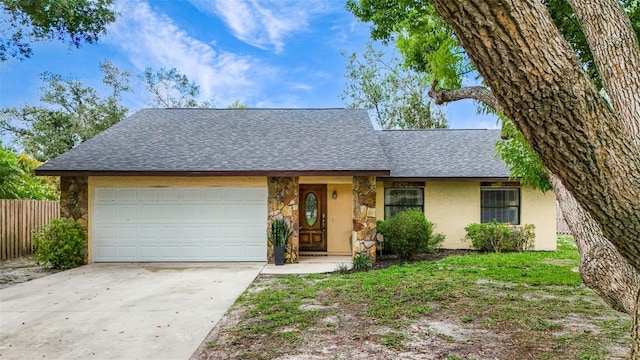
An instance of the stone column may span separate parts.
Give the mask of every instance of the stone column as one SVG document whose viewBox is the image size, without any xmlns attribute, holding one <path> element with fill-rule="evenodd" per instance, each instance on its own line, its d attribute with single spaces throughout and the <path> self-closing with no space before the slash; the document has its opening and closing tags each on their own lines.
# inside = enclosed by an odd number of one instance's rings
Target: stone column
<svg viewBox="0 0 640 360">
<path fill-rule="evenodd" d="M 360 253 L 368 254 L 375 262 L 376 254 L 376 234 L 375 230 L 376 226 L 376 180 L 374 176 L 353 176 L 353 224 L 352 247 L 352 255 L 355 256 Z"/>
<path fill-rule="evenodd" d="M 287 220 L 294 234 L 290 237 L 285 250 L 285 262 L 294 263 L 298 263 L 299 247 L 299 239 L 298 235 L 299 225 L 299 177 L 268 177 L 268 211 L 267 234 L 270 234 L 272 220 L 282 218 Z M 273 249 L 273 245 L 269 240 L 267 236 L 268 248 L 268 263 L 274 263 Z"/>
<path fill-rule="evenodd" d="M 88 229 L 88 178 L 85 176 L 61 176 L 60 183 L 60 214 L 62 218 L 69 218 L 75 220 L 86 232 Z"/>
<path fill-rule="evenodd" d="M 88 250 L 88 178 L 85 176 L 61 176 L 60 183 L 60 214 L 61 218 L 67 218 L 75 220 L 85 232 L 87 235 L 85 239 L 85 245 Z M 85 254 L 85 263 L 87 261 L 88 251 Z"/>
</svg>

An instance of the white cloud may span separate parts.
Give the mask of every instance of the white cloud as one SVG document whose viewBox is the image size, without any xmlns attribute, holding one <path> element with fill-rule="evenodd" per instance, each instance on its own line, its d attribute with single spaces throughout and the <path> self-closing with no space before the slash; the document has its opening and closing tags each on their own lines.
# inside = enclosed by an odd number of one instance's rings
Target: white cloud
<svg viewBox="0 0 640 360">
<path fill-rule="evenodd" d="M 117 10 L 121 15 L 109 29 L 109 34 L 105 40 L 121 48 L 127 55 L 132 63 L 140 70 L 150 67 L 157 69 L 161 67 L 175 68 L 200 85 L 202 101 L 214 97 L 221 106 L 236 99 L 246 97 L 255 87 L 255 73 L 268 73 L 269 69 L 261 68 L 258 62 L 248 57 L 214 49 L 211 43 L 205 43 L 191 36 L 187 32 L 180 28 L 166 15 L 157 13 L 144 1 L 124 1 L 117 2 Z"/>
<path fill-rule="evenodd" d="M 273 47 L 276 53 L 283 51 L 285 38 L 299 32 L 304 31 L 308 28 L 311 17 L 315 15 L 335 10 L 335 2 L 323 0 L 306 0 L 302 3 L 298 0 L 191 0 L 191 3 L 201 11 L 220 17 L 232 31 L 235 37 L 251 45 L 265 50 Z"/>
</svg>

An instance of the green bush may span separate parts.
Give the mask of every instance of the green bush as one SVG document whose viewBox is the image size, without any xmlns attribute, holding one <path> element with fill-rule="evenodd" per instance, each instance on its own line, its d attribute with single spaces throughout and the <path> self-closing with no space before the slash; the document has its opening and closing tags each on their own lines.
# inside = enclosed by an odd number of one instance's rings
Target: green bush
<svg viewBox="0 0 640 360">
<path fill-rule="evenodd" d="M 84 264 L 86 251 L 86 233 L 76 222 L 70 219 L 52 219 L 50 223 L 34 234 L 34 241 L 35 257 L 38 264 L 44 266 L 49 266 L 55 269 L 69 269 Z"/>
<path fill-rule="evenodd" d="M 373 266 L 373 260 L 369 254 L 364 253 L 360 253 L 353 257 L 353 268 L 357 271 L 365 271 L 371 269 Z"/>
<path fill-rule="evenodd" d="M 490 252 L 520 252 L 533 249 L 535 234 L 534 230 L 535 226 L 532 224 L 527 224 L 521 227 L 506 224 L 493 221 L 494 222 L 480 224 L 474 223 L 469 225 L 464 229 L 467 231 L 466 238 L 471 240 L 473 249 Z"/>
<path fill-rule="evenodd" d="M 433 234 L 433 223 L 427 221 L 424 214 L 418 209 L 410 209 L 397 214 L 391 218 L 384 221 L 378 221 L 377 226 L 377 231 L 384 236 L 384 243 L 385 247 L 402 259 L 412 259 L 416 254 L 432 252 L 444 239 L 444 234 Z"/>
</svg>

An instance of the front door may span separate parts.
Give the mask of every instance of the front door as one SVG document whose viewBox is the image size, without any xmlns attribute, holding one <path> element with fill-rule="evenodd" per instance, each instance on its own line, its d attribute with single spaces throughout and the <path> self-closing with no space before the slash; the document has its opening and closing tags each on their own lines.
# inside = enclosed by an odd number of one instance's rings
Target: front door
<svg viewBox="0 0 640 360">
<path fill-rule="evenodd" d="M 326 230 L 326 185 L 299 185 L 300 200 L 299 223 L 300 225 L 299 238 L 300 251 L 327 251 Z"/>
</svg>

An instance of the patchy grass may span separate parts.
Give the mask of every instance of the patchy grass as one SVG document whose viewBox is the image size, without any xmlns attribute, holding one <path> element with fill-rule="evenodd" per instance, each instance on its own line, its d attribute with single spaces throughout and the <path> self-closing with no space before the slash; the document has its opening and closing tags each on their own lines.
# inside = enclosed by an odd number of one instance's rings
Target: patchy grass
<svg viewBox="0 0 640 360">
<path fill-rule="evenodd" d="M 436 262 L 419 262 L 366 272 L 299 276 L 260 276 L 238 300 L 227 316 L 212 332 L 196 357 L 204 359 L 272 359 L 281 357 L 288 359 L 397 359 L 490 359 L 605 359 L 625 356 L 629 343 L 630 319 L 612 310 L 583 285 L 577 272 L 579 258 L 571 237 L 559 237 L 557 252 L 534 252 L 503 254 L 473 254 L 462 256 L 451 256 Z"/>
</svg>

